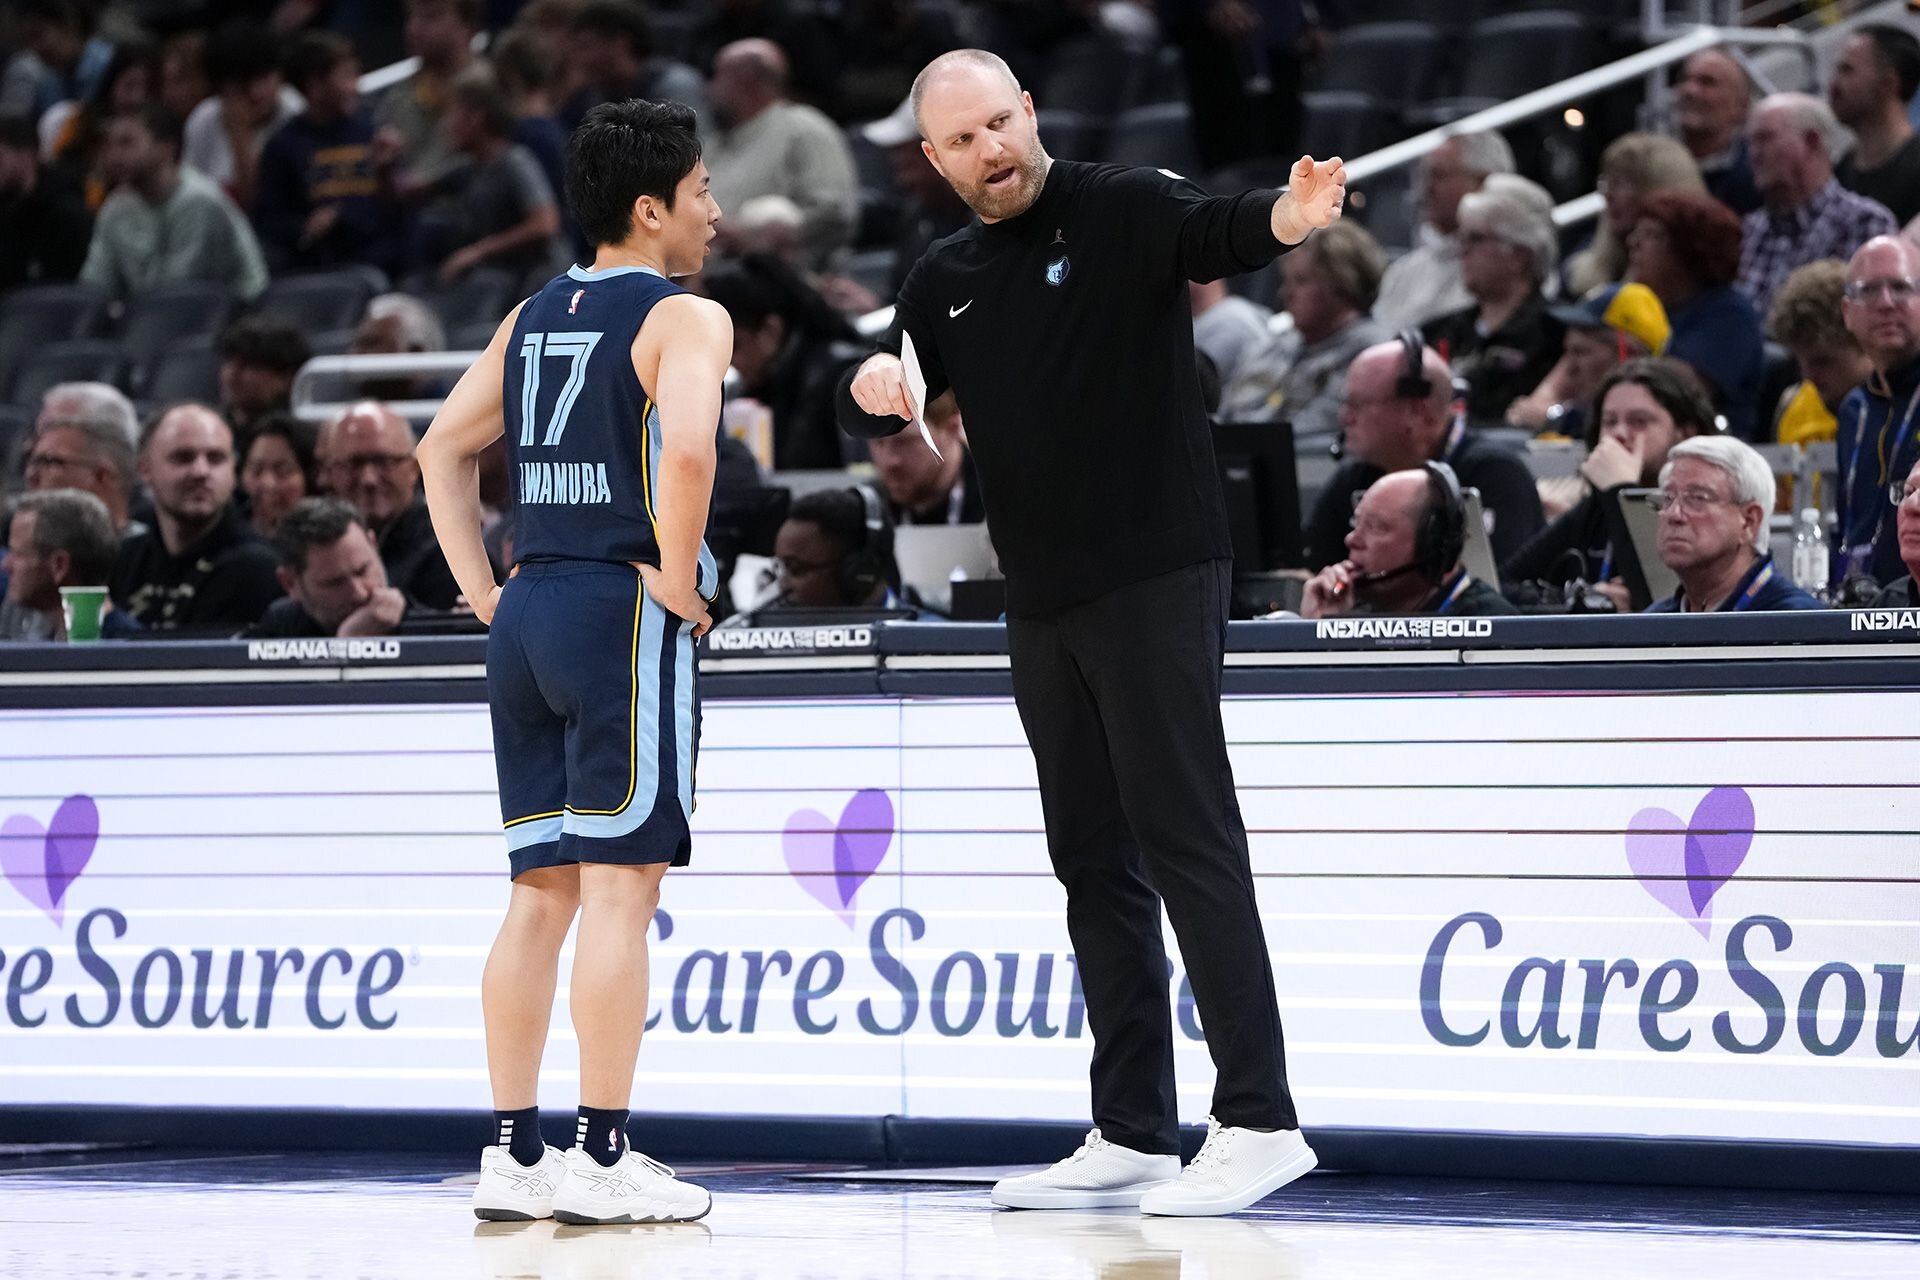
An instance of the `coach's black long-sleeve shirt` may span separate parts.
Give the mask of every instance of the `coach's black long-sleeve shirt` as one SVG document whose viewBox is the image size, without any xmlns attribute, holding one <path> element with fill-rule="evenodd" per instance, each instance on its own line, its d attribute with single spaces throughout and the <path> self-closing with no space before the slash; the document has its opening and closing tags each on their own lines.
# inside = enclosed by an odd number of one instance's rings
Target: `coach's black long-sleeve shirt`
<svg viewBox="0 0 1920 1280">
<path fill-rule="evenodd" d="M 1284 251 L 1269 229 L 1275 191 L 1211 198 L 1192 182 L 1161 171 L 1055 161 L 1036 204 L 1017 217 L 990 225 L 977 223 L 935 244 L 909 273 L 898 298 L 895 326 L 880 347 L 898 354 L 902 329 L 911 334 L 932 398 L 953 388 L 963 413 L 993 540 L 1008 581 L 1008 612 L 1031 617 L 1098 597 L 1118 587 L 1200 561 L 1232 555 L 1196 367 L 1187 284 L 1260 268 Z M 851 399 L 851 371 L 839 384 L 839 421 L 855 437 L 890 435 L 906 427 L 902 418 L 867 416 Z"/>
</svg>

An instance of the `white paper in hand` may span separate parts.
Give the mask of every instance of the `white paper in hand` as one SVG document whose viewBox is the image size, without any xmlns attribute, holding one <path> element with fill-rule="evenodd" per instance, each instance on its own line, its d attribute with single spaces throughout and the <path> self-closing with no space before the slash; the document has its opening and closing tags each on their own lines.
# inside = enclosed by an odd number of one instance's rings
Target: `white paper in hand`
<svg viewBox="0 0 1920 1280">
<path fill-rule="evenodd" d="M 939 449 L 925 420 L 926 396 L 927 389 L 925 377 L 920 365 L 911 335 L 903 327 L 901 356 L 908 396 L 914 413 L 914 420 L 923 439 L 938 458 L 944 461 L 944 456 Z"/>
</svg>

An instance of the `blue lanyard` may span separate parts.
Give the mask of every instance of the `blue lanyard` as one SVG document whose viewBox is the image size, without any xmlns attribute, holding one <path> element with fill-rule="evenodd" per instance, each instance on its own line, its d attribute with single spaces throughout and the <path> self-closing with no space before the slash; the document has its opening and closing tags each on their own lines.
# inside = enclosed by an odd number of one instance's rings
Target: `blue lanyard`
<svg viewBox="0 0 1920 1280">
<path fill-rule="evenodd" d="M 1443 615 L 1448 613 L 1450 609 L 1471 582 L 1471 577 L 1463 571 L 1459 581 L 1435 611 L 1436 615 Z"/>
<path fill-rule="evenodd" d="M 1771 580 L 1774 575 L 1774 565 L 1769 561 L 1764 568 L 1736 601 L 1732 611 L 1738 612 L 1747 610 L 1759 593 Z"/>
</svg>

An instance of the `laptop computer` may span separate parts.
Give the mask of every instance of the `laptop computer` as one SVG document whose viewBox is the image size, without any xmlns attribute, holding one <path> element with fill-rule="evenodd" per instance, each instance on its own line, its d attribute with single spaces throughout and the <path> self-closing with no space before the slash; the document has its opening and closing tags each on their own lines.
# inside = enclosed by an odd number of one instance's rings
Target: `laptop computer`
<svg viewBox="0 0 1920 1280">
<path fill-rule="evenodd" d="M 986 578 L 995 571 L 996 562 L 985 524 L 899 525 L 894 528 L 894 554 L 903 585 L 914 589 L 927 606 L 943 614 L 951 614 L 952 584 L 956 571 L 969 580 Z"/>
</svg>

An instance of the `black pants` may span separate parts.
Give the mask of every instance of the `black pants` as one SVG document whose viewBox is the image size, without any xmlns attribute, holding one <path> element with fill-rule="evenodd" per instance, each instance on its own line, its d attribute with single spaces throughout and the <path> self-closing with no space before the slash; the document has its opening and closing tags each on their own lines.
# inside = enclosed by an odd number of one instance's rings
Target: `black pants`
<svg viewBox="0 0 1920 1280">
<path fill-rule="evenodd" d="M 1150 1154 L 1178 1153 L 1172 1019 L 1160 912 L 1163 899 L 1185 961 L 1216 1073 L 1213 1115 L 1226 1126 L 1296 1128 L 1271 969 L 1256 906 L 1246 836 L 1234 788 L 1219 707 L 1230 579 L 1230 562 L 1218 559 L 1142 581 L 1044 618 L 1010 620 L 1008 630 L 1016 701 L 1036 760 L 1051 859 L 1068 897 L 1068 924 L 1095 1044 L 1091 1070 L 1093 1118 L 1107 1140 Z"/>
</svg>

